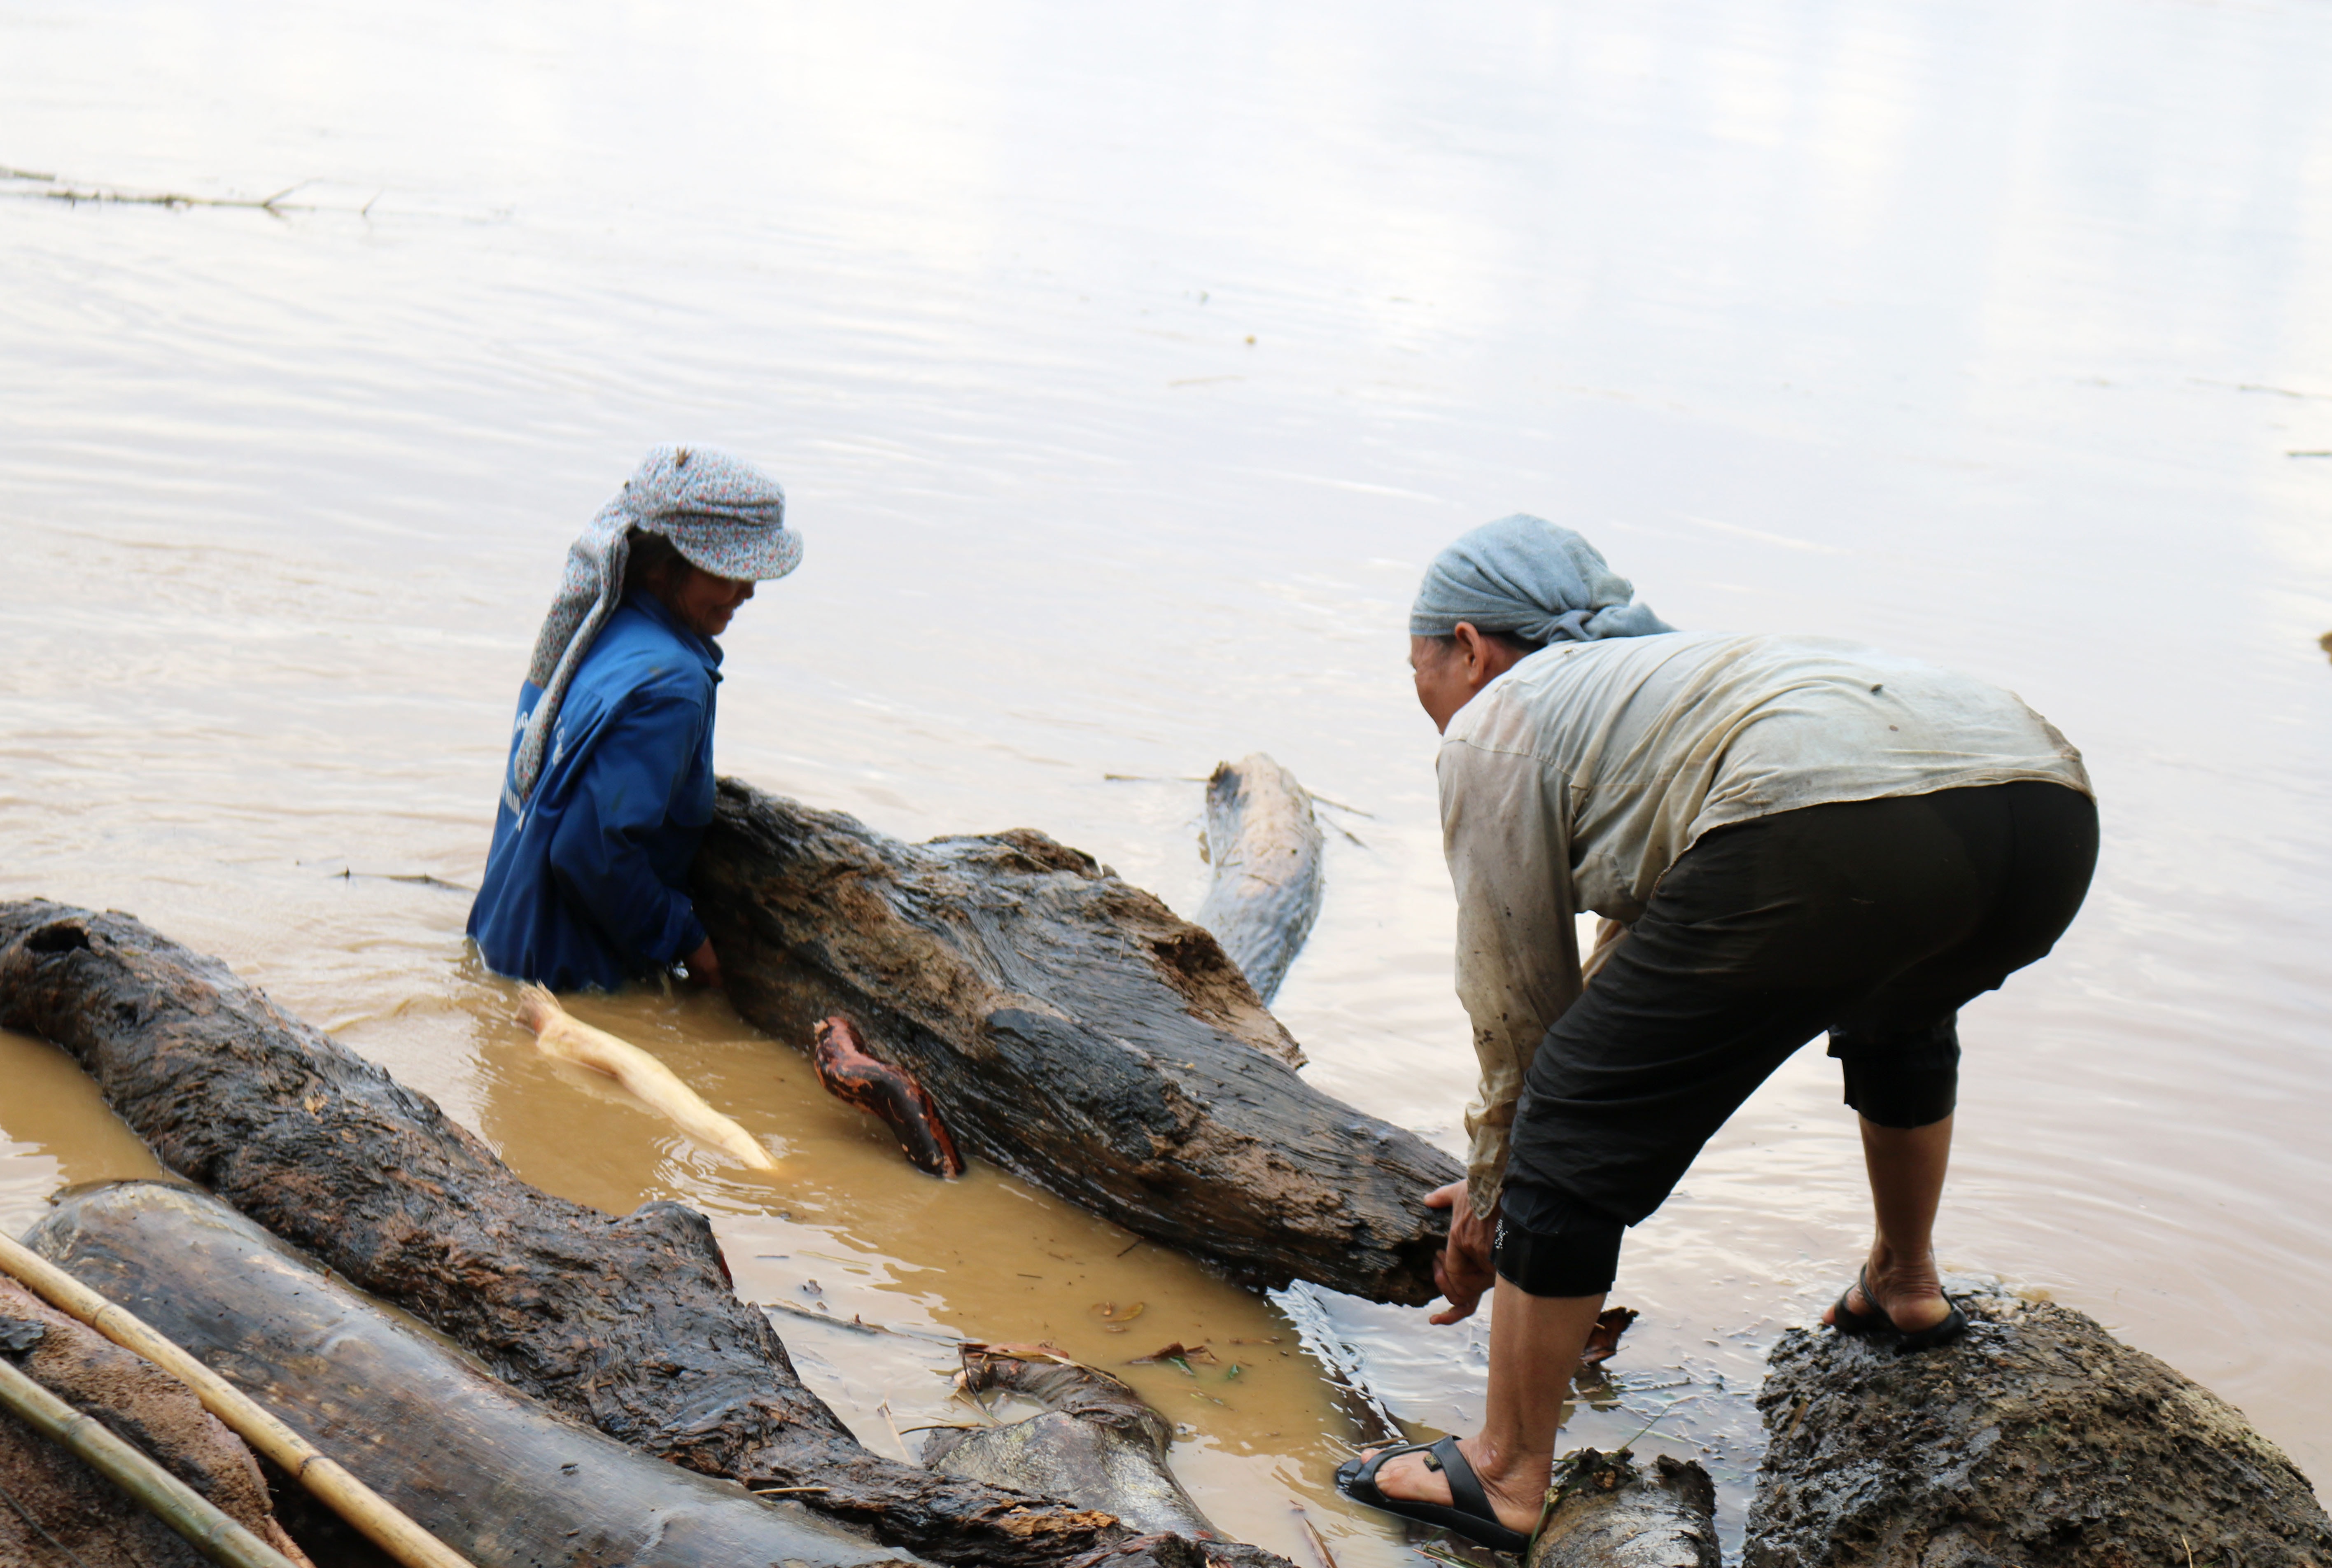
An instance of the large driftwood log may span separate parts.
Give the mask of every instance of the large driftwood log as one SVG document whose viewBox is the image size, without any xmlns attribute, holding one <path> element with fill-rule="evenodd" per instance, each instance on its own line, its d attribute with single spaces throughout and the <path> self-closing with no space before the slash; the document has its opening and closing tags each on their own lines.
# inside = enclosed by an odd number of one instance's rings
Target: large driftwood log
<svg viewBox="0 0 2332 1568">
<path fill-rule="evenodd" d="M 2122 1344 L 2088 1316 L 2069 1308 L 1987 1292 L 1963 1299 L 1973 1323 L 1967 1336 L 1950 1345 L 1905 1355 L 1822 1329 L 1791 1330 L 1776 1345 L 1759 1401 L 1770 1437 L 1748 1525 L 1747 1568 L 2318 1568 L 2332 1562 L 2332 1525 L 2305 1477 L 2230 1406 L 2155 1358 Z"/>
<path fill-rule="evenodd" d="M 769 1487 L 819 1487 L 803 1501 L 889 1544 L 951 1563 L 1038 1568 L 1100 1552 L 1194 1562 L 1189 1543 L 1146 1546 L 1111 1516 L 889 1461 L 864 1448 L 798 1376 L 764 1315 L 736 1298 L 708 1222 L 692 1209 L 663 1201 L 616 1219 L 530 1187 L 430 1101 L 270 1003 L 216 961 L 170 942 L 130 918 L 34 901 L 0 904 L 0 1025 L 47 1037 L 75 1055 L 115 1109 L 162 1161 L 367 1290 L 447 1334 L 511 1385 L 646 1452 L 702 1472 Z"/>
<path fill-rule="evenodd" d="M 483 1568 L 530 1568 L 548 1563 L 626 1564 L 631 1568 L 739 1568 L 783 1563 L 842 1565 L 891 1558 L 865 1536 L 803 1510 L 764 1504 L 741 1487 L 657 1460 L 527 1399 L 407 1319 L 361 1296 L 216 1199 L 193 1189 L 147 1181 L 86 1188 L 67 1195 L 28 1235 L 26 1244 L 186 1348 L 287 1422 L 454 1550 Z"/>
<path fill-rule="evenodd" d="M 1211 936 L 1081 854 L 1029 829 L 905 846 L 837 813 L 818 811 L 724 779 L 694 874 L 696 897 L 739 1009 L 761 1028 L 807 1049 L 817 1019 L 840 1010 L 861 1022 L 865 1047 L 919 1078 L 963 1149 L 1140 1234 L 1212 1262 L 1239 1282 L 1277 1286 L 1298 1277 L 1375 1300 L 1419 1305 L 1434 1298 L 1431 1267 L 1443 1222 L 1423 1197 L 1462 1174 L 1456 1162 L 1413 1135 L 1311 1089 L 1289 1065 L 1295 1047 Z"/>
</svg>

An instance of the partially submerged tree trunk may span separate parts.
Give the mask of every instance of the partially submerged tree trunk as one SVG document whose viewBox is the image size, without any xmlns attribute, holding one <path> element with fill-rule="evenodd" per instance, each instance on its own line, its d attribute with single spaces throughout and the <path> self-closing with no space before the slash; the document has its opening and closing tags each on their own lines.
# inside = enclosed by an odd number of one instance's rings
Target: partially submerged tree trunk
<svg viewBox="0 0 2332 1568">
<path fill-rule="evenodd" d="M 33 1229 L 26 1243 L 221 1372 L 478 1568 L 531 1568 L 549 1562 L 622 1564 L 634 1568 L 726 1568 L 785 1562 L 832 1568 L 891 1557 L 863 1535 L 814 1515 L 759 1501 L 742 1487 L 667 1464 L 557 1414 L 489 1375 L 481 1365 L 339 1281 L 220 1200 L 193 1189 L 145 1181 L 77 1190 Z"/>
<path fill-rule="evenodd" d="M 1430 1272 L 1444 1223 L 1423 1197 L 1463 1174 L 1455 1161 L 1411 1134 L 1314 1091 L 1289 1066 L 1295 1047 L 1212 936 L 1079 853 L 1029 829 L 905 846 L 837 813 L 818 811 L 725 779 L 694 872 L 696 899 L 739 1009 L 763 1028 L 807 1050 L 817 1020 L 838 1010 L 855 1018 L 867 1050 L 906 1069 L 929 1091 L 961 1147 L 1137 1233 L 1212 1262 L 1242 1284 L 1280 1286 L 1297 1277 L 1372 1299 L 1419 1305 L 1436 1296 Z"/>
<path fill-rule="evenodd" d="M 272 1005 L 218 962 L 170 942 L 134 920 L 36 901 L 0 904 L 0 1025 L 51 1038 L 77 1056 L 115 1109 L 163 1162 L 370 1292 L 447 1334 L 511 1385 L 636 1448 L 693 1469 L 762 1486 L 820 1486 L 804 1502 L 881 1540 L 951 1563 L 1038 1568 L 1102 1551 L 1161 1560 L 1189 1552 L 1132 1547 L 1133 1533 L 1107 1515 L 885 1460 L 865 1448 L 798 1376 L 764 1315 L 735 1296 L 707 1220 L 683 1205 L 660 1201 L 617 1219 L 530 1188 L 427 1099 Z"/>
<path fill-rule="evenodd" d="M 1639 1467 L 1627 1448 L 1607 1455 L 1591 1448 L 1567 1454 L 1556 1468 L 1550 1510 L 1525 1558 L 1525 1568 L 1720 1568 L 1722 1558 L 1716 1530 L 1714 1482 L 1700 1465 L 1662 1455 Z"/>
<path fill-rule="evenodd" d="M 1747 1568 L 2296 1568 L 2332 1564 L 2332 1525 L 2305 1477 L 2229 1405 L 2155 1358 L 2124 1345 L 2081 1312 L 1989 1292 L 1962 1299 L 1973 1323 L 1967 1336 L 1949 1345 L 1905 1355 L 1823 1329 L 1790 1330 L 1776 1345 L 1759 1402 L 1770 1438 L 1748 1525 Z"/>
</svg>

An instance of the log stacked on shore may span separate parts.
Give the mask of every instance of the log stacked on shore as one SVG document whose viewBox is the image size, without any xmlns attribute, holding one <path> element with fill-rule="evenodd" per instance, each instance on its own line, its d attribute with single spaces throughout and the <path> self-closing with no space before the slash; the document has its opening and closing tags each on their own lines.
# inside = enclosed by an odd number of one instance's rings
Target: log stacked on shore
<svg viewBox="0 0 2332 1568">
<path fill-rule="evenodd" d="M 1143 1544 L 1112 1516 L 886 1460 L 865 1448 L 798 1376 L 765 1316 L 736 1297 L 708 1222 L 692 1209 L 664 1201 L 615 1218 L 530 1188 L 429 1100 L 270 1003 L 217 961 L 168 942 L 131 918 L 33 901 L 0 904 L 0 1025 L 47 1037 L 76 1056 L 112 1106 L 163 1162 L 368 1291 L 446 1334 L 512 1386 L 636 1448 L 699 1471 L 765 1487 L 817 1487 L 800 1499 L 819 1512 L 937 1561 L 990 1568 L 1050 1568 L 1099 1552 L 1127 1565 L 1197 1562 L 1191 1543 Z"/>
<path fill-rule="evenodd" d="M 1423 1198 L 1463 1173 L 1455 1161 L 1412 1134 L 1321 1094 L 1295 1072 L 1295 1047 L 1213 936 L 1078 852 L 1029 829 L 903 845 L 855 821 L 723 779 L 694 873 L 694 894 L 739 1010 L 766 1031 L 807 1048 L 818 1020 L 837 1012 L 855 1019 L 866 1049 L 916 1077 L 964 1150 L 1141 1235 L 1213 1263 L 1240 1283 L 1275 1287 L 1300 1278 L 1374 1300 L 1420 1305 L 1436 1296 L 1430 1270 L 1445 1222 Z"/>
<path fill-rule="evenodd" d="M 1777 1343 L 1759 1402 L 1770 1438 L 1748 1525 L 1748 1568 L 2320 1568 L 2332 1562 L 2332 1525 L 2305 1477 L 2231 1406 L 2157 1359 L 2123 1344 L 2081 1312 L 1986 1291 L 1963 1299 L 1973 1323 L 1967 1336 L 1949 1345 L 1906 1355 L 1823 1329 L 1792 1329 Z"/>
</svg>

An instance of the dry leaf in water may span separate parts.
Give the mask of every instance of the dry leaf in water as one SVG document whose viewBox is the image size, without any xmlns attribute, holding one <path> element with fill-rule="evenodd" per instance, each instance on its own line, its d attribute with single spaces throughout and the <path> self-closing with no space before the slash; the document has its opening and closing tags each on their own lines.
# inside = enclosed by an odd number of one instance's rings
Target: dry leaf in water
<svg viewBox="0 0 2332 1568">
<path fill-rule="evenodd" d="M 1585 1367 L 1598 1366 L 1616 1353 L 1622 1334 L 1639 1315 L 1636 1310 L 1620 1306 L 1608 1308 L 1601 1312 L 1590 1334 L 1581 1356 L 1581 1366 Z"/>
</svg>

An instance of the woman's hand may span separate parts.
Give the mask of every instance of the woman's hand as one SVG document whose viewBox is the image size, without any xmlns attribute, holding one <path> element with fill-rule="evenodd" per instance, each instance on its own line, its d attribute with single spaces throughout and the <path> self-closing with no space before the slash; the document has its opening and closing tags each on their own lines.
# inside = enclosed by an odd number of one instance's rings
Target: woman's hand
<svg viewBox="0 0 2332 1568">
<path fill-rule="evenodd" d="M 1473 1315 L 1482 1296 L 1493 1287 L 1496 1277 L 1492 1259 L 1494 1235 L 1492 1223 L 1477 1217 L 1468 1198 L 1467 1182 L 1461 1181 L 1435 1190 L 1424 1200 L 1429 1208 L 1450 1209 L 1451 1219 L 1445 1250 L 1434 1260 L 1435 1283 L 1450 1305 L 1429 1320 L 1438 1325 L 1458 1322 Z"/>
<path fill-rule="evenodd" d="M 692 981 L 716 990 L 724 988 L 724 979 L 718 957 L 709 936 L 683 960 Z"/>
</svg>

